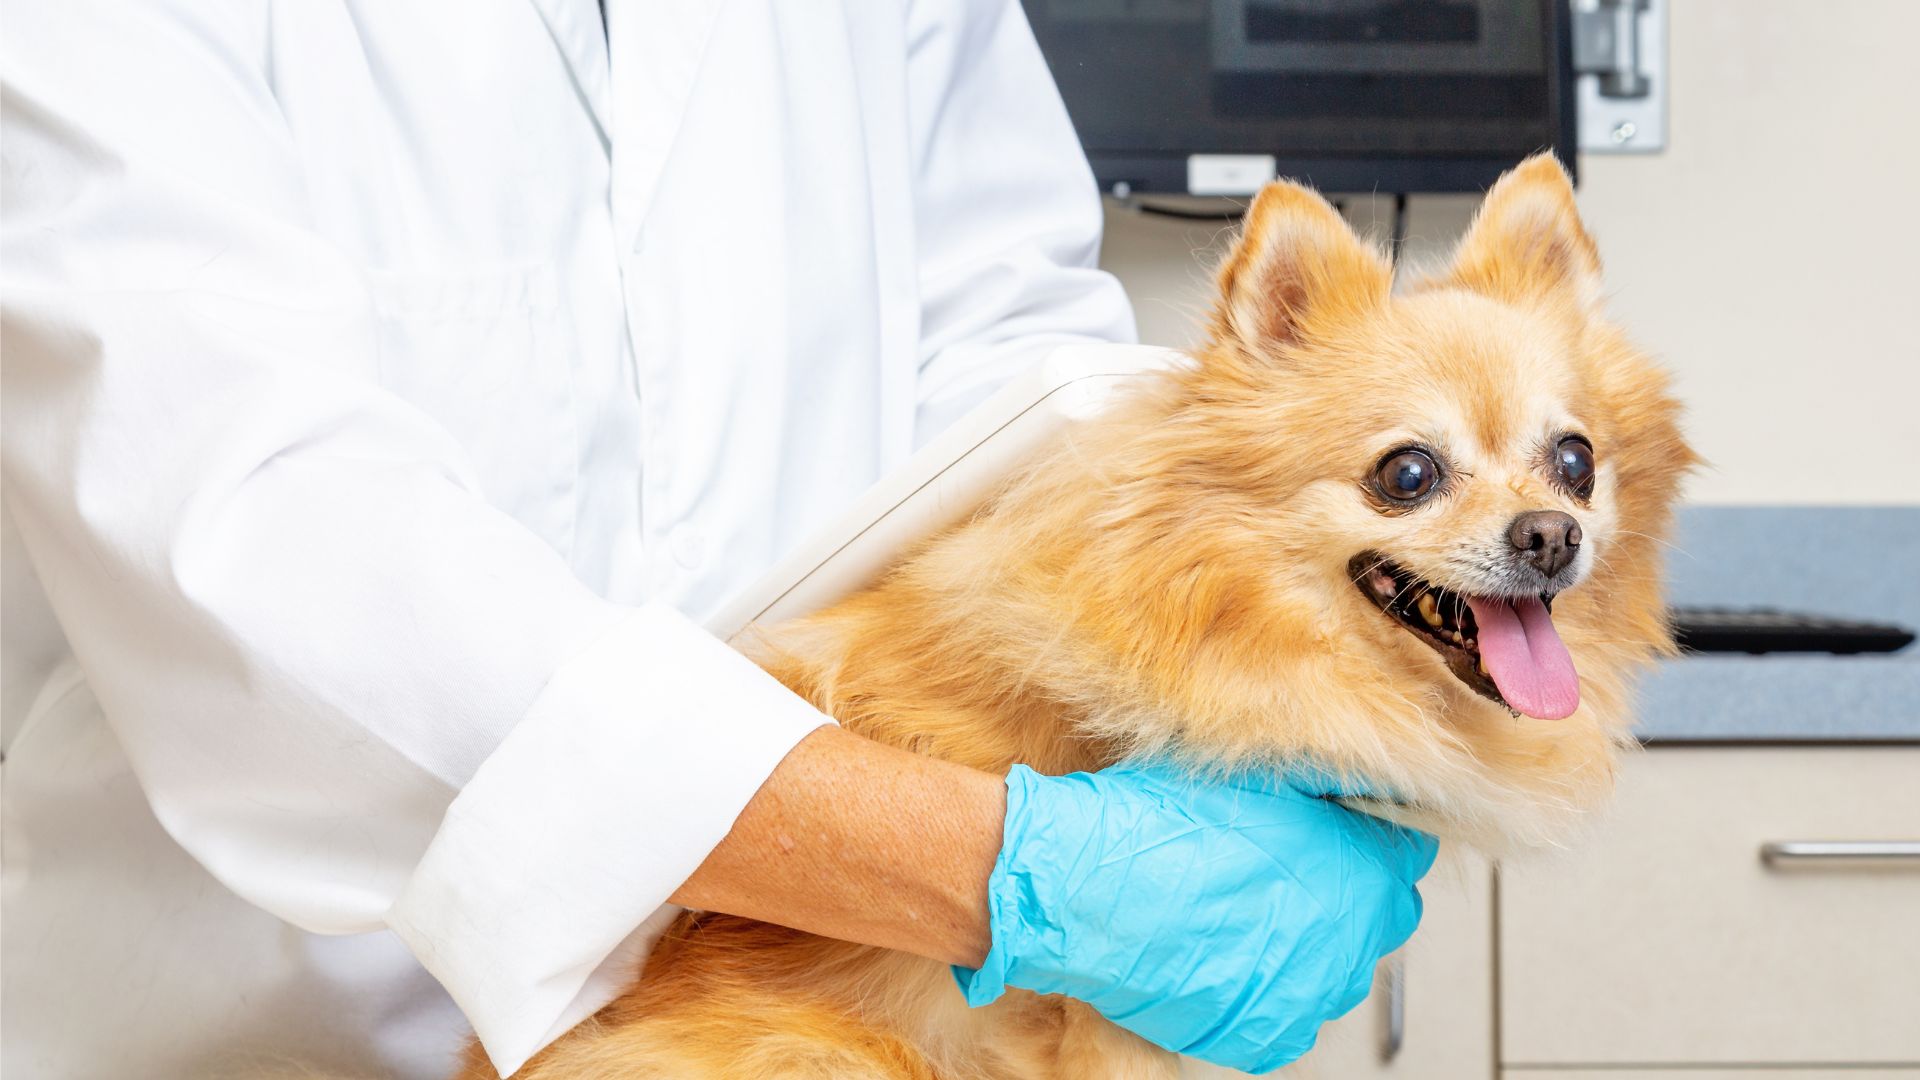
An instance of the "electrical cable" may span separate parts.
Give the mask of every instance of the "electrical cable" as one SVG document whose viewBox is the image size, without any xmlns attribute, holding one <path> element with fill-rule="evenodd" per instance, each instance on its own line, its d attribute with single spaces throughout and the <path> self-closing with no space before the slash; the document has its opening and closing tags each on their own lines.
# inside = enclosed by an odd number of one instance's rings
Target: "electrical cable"
<svg viewBox="0 0 1920 1080">
<path fill-rule="evenodd" d="M 1389 234 L 1389 255 L 1390 265 L 1397 269 L 1406 236 L 1408 197 L 1405 192 L 1395 192 Z"/>
<path fill-rule="evenodd" d="M 1244 216 L 1247 206 L 1235 204 L 1225 209 L 1207 209 L 1185 208 L 1142 202 L 1136 196 L 1120 199 L 1122 205 L 1141 213 L 1189 221 L 1238 221 Z M 1397 269 L 1406 237 L 1408 214 L 1408 193 L 1395 192 L 1393 198 L 1389 227 L 1388 252 L 1390 264 Z M 1344 217 L 1348 211 L 1345 200 L 1330 200 L 1337 211 Z"/>
<path fill-rule="evenodd" d="M 1160 204 L 1151 204 L 1135 200 L 1130 203 L 1132 208 L 1142 213 L 1183 220 L 1202 221 L 1236 221 L 1243 217 L 1247 208 L 1237 204 L 1229 208 L 1215 209 L 1194 209 L 1173 207 Z"/>
<path fill-rule="evenodd" d="M 1183 208 L 1140 201 L 1136 196 L 1120 200 L 1122 205 L 1142 213 L 1184 220 L 1209 221 L 1225 221 L 1238 220 L 1244 216 L 1248 206 L 1236 204 L 1220 209 Z M 1345 199 L 1332 199 L 1331 204 L 1344 216 L 1347 210 Z"/>
</svg>

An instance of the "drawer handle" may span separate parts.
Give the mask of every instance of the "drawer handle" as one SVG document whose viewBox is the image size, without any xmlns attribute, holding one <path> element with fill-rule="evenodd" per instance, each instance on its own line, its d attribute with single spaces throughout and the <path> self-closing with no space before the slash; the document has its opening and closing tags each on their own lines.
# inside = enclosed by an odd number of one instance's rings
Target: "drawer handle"
<svg viewBox="0 0 1920 1080">
<path fill-rule="evenodd" d="M 1386 1024 L 1380 1049 L 1380 1058 L 1383 1064 L 1390 1064 L 1398 1057 L 1404 1046 L 1405 1034 L 1406 989 L 1405 984 L 1405 960 L 1403 955 L 1396 953 L 1382 962 L 1387 968 L 1388 981 L 1385 1005 L 1386 1013 Z"/>
<path fill-rule="evenodd" d="M 1872 865 L 1901 865 L 1920 869 L 1920 841 L 1789 841 L 1764 843 L 1760 850 L 1761 861 L 1771 868 L 1783 868 L 1796 866 L 1850 868 Z"/>
</svg>

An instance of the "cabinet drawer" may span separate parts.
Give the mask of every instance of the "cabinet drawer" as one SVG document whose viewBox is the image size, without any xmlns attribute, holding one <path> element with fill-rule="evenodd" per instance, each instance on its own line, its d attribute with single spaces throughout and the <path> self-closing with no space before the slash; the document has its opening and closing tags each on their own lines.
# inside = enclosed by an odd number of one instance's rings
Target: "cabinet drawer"
<svg viewBox="0 0 1920 1080">
<path fill-rule="evenodd" d="M 1502 1062 L 1511 1070 L 1533 1065 L 1799 1065 L 1816 1075 L 1824 1064 L 1920 1065 L 1920 859 L 1896 856 L 1876 861 L 1842 858 L 1763 861 L 1762 846 L 1784 842 L 1920 842 L 1920 748 L 1654 749 L 1627 761 L 1609 818 L 1566 856 L 1507 867 L 1498 885 Z"/>
<path fill-rule="evenodd" d="M 1765 1080 L 1920 1080 L 1920 1068 L 1865 1068 L 1803 1069 L 1770 1067 L 1763 1071 L 1748 1069 L 1607 1069 L 1603 1070 L 1531 1069 L 1509 1069 L 1501 1074 L 1503 1080 L 1755 1080 L 1757 1075 Z"/>
</svg>

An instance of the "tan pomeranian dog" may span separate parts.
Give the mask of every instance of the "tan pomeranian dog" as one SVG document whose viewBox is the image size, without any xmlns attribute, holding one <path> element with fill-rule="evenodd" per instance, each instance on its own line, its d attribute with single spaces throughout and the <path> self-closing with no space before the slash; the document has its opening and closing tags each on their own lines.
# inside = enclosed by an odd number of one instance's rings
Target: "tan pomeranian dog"
<svg viewBox="0 0 1920 1080">
<path fill-rule="evenodd" d="M 1667 379 L 1602 316 L 1597 252 L 1578 219 L 1568 178 L 1552 157 L 1535 156 L 1498 182 L 1447 270 L 1393 296 L 1391 267 L 1316 193 L 1284 182 L 1262 191 L 1223 270 L 1209 339 L 1191 367 L 1164 374 L 1009 483 L 977 516 L 916 550 L 871 590 L 767 635 L 763 664 L 854 733 L 996 773 L 1020 762 L 1051 773 L 1101 768 L 1133 753 L 1168 753 L 1208 770 L 1313 763 L 1389 796 L 1362 808 L 1495 853 L 1556 841 L 1609 793 L 1617 750 L 1628 740 L 1632 675 L 1669 647 L 1658 555 L 1681 477 L 1696 460 L 1682 439 Z M 728 916 L 688 913 L 653 951 L 640 984 L 526 1065 L 525 1078 L 1172 1078 L 1177 1061 L 1071 1000 L 1012 991 L 990 1007 L 967 1010 L 944 964 Z M 492 1076 L 477 1053 L 469 1075 Z"/>
</svg>

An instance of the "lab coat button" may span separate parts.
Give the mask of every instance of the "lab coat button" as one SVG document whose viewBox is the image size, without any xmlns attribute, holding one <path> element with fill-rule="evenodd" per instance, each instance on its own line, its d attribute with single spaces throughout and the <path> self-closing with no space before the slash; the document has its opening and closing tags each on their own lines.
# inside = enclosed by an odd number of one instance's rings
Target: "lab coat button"
<svg viewBox="0 0 1920 1080">
<path fill-rule="evenodd" d="M 644 228 L 636 230 L 630 249 L 633 254 L 639 254 L 644 251 L 646 244 L 646 232 Z"/>
<path fill-rule="evenodd" d="M 674 559 L 683 569 L 691 571 L 697 569 L 702 565 L 705 555 L 705 539 L 699 531 L 688 527 L 682 527 L 675 530 L 670 539 L 670 546 Z"/>
</svg>

